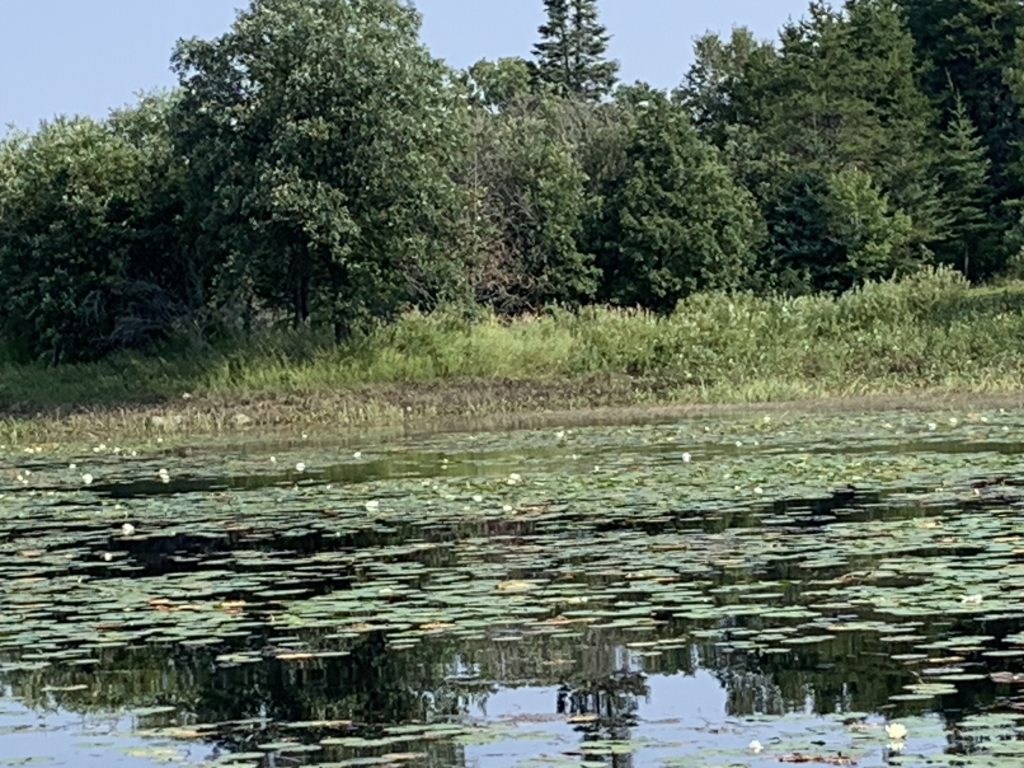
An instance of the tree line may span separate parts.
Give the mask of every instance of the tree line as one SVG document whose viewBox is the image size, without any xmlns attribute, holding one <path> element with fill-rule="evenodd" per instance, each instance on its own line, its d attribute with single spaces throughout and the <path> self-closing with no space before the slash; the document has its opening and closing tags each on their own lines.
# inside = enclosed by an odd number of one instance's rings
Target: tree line
<svg viewBox="0 0 1024 768">
<path fill-rule="evenodd" d="M 460 72 L 435 59 L 420 41 L 418 12 L 402 0 L 253 0 L 220 38 L 180 40 L 171 57 L 179 86 L 98 119 L 60 117 L 30 133 L 10 132 L 0 145 L 0 335 L 11 359 L 72 363 L 178 336 L 205 339 L 284 323 L 330 329 L 339 341 L 411 309 L 482 308 L 505 316 L 598 302 L 668 312 L 694 291 L 720 290 L 794 294 L 844 291 L 862 282 L 947 264 L 976 282 L 1021 270 L 1024 242 L 1024 5 L 1015 0 L 848 0 L 840 5 L 815 1 L 773 41 L 759 40 L 745 27 L 695 40 L 695 61 L 673 91 L 619 82 L 595 0 L 544 0 L 546 18 L 531 56 L 479 62 Z"/>
</svg>

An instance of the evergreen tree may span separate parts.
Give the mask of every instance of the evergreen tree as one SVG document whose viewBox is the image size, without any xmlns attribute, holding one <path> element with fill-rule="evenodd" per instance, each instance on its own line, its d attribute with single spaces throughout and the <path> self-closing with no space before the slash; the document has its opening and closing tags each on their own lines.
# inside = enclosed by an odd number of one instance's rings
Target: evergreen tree
<svg viewBox="0 0 1024 768">
<path fill-rule="evenodd" d="M 913 224 L 909 216 L 892 206 L 886 196 L 878 188 L 869 174 L 852 166 L 831 175 L 828 180 L 828 192 L 824 202 L 824 213 L 829 226 L 829 240 L 836 244 L 843 258 L 834 275 L 837 284 L 821 286 L 828 290 L 845 290 L 863 281 L 889 278 L 910 272 L 921 266 L 923 259 L 915 250 Z"/>
<path fill-rule="evenodd" d="M 925 65 L 923 81 L 930 97 L 944 115 L 955 112 L 957 99 L 962 100 L 964 110 L 979 132 L 992 164 L 990 176 L 996 202 L 1021 197 L 1024 190 L 1024 179 L 1014 168 L 1024 136 L 1024 123 L 1020 118 L 1020 102 L 1006 78 L 1007 71 L 1014 67 L 1016 42 L 1024 29 L 1024 5 L 1018 0 L 897 0 L 906 12 L 910 29 L 916 42 L 918 54 Z"/>
<path fill-rule="evenodd" d="M 775 289 L 791 295 L 809 294 L 830 285 L 836 287 L 836 278 L 845 259 L 837 245 L 831 240 L 825 202 L 828 195 L 827 179 L 818 174 L 806 172 L 790 175 L 779 183 L 773 194 L 763 204 L 769 242 L 761 264 L 762 282 Z"/>
<path fill-rule="evenodd" d="M 788 154 L 797 173 L 809 173 L 826 178 L 851 166 L 866 171 L 883 195 L 912 218 L 916 242 L 927 245 L 943 239 L 945 224 L 940 192 L 933 178 L 936 157 L 932 147 L 938 119 L 919 85 L 914 45 L 901 12 L 886 0 L 848 0 L 840 11 L 820 1 L 811 5 L 809 18 L 784 29 L 780 59 L 768 86 L 770 93 L 760 120 L 768 146 Z"/>
<path fill-rule="evenodd" d="M 819 291 L 842 292 L 865 280 L 885 278 L 912 271 L 922 261 L 914 246 L 912 222 L 906 214 L 893 208 L 866 172 L 851 167 L 825 175 L 806 173 L 793 175 L 781 189 L 766 213 L 770 244 L 766 283 L 789 294 L 807 294 Z"/>
<path fill-rule="evenodd" d="M 559 95 L 576 97 L 589 101 L 597 101 L 609 94 L 617 81 L 618 63 L 606 58 L 610 36 L 600 23 L 596 0 L 544 0 L 548 20 L 538 29 L 542 39 L 535 45 L 534 54 L 537 60 L 537 74 L 540 81 Z"/>
<path fill-rule="evenodd" d="M 962 100 L 956 97 L 952 116 L 947 128 L 941 137 L 941 159 L 939 174 L 950 220 L 948 239 L 936 249 L 941 260 L 960 269 L 969 277 L 978 277 L 988 274 L 999 265 L 991 257 L 996 250 L 993 242 L 994 230 L 990 214 L 992 193 L 989 184 L 990 163 L 984 146 Z"/>
</svg>

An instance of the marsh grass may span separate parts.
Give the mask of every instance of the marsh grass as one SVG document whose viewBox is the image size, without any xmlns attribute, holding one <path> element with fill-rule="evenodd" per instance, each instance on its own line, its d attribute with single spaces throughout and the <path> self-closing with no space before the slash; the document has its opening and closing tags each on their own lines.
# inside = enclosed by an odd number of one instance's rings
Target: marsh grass
<svg viewBox="0 0 1024 768">
<path fill-rule="evenodd" d="M 238 413 L 245 413 L 247 424 L 328 423 L 351 425 L 546 409 L 677 403 L 739 403 L 918 392 L 1008 393 L 1024 389 L 1024 282 L 973 289 L 954 272 L 937 270 L 896 282 L 874 283 L 840 297 L 771 298 L 715 294 L 693 296 L 667 318 L 642 311 L 588 308 L 578 313 L 555 311 L 507 322 L 491 316 L 470 320 L 452 314 L 408 315 L 368 337 L 338 347 L 310 333 L 277 333 L 220 346 L 169 348 L 149 356 L 122 355 L 94 364 L 64 367 L 0 365 L 0 408 L 9 415 L 1 427 L 8 437 L 41 420 L 85 429 L 90 424 L 129 430 L 156 427 L 218 432 L 238 426 Z"/>
</svg>

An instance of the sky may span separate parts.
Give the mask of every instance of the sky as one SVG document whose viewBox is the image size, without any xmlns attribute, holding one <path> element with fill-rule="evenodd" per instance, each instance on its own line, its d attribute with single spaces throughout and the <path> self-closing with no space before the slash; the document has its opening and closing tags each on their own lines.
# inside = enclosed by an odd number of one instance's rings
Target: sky
<svg viewBox="0 0 1024 768">
<path fill-rule="evenodd" d="M 110 109 L 133 103 L 136 93 L 174 85 L 168 59 L 176 40 L 183 37 L 213 37 L 227 31 L 242 0 L 1 0 L 3 13 L 0 25 L 0 134 L 10 125 L 33 130 L 41 120 L 64 114 L 103 117 Z M 727 33 L 736 23 L 751 27 L 760 37 L 773 38 L 786 20 L 803 15 L 808 0 L 599 0 L 602 19 L 613 36 L 609 55 L 620 61 L 623 81 L 644 80 L 663 89 L 678 85 L 692 60 L 692 40 L 707 29 Z M 542 0 L 415 0 L 423 18 L 422 38 L 434 54 L 460 69 L 482 58 L 529 55 L 543 17 Z"/>
</svg>

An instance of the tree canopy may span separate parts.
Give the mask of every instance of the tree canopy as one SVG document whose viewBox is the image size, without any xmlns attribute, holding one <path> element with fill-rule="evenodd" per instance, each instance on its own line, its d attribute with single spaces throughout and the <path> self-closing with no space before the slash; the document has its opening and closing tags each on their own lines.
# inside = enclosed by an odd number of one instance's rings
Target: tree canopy
<svg viewBox="0 0 1024 768">
<path fill-rule="evenodd" d="M 1024 251 L 1024 7 L 1016 0 L 815 0 L 772 41 L 737 26 L 727 38 L 708 33 L 696 38 L 694 63 L 670 92 L 641 83 L 621 86 L 597 0 L 535 0 L 546 14 L 531 55 L 484 60 L 458 72 L 435 58 L 420 40 L 420 16 L 405 0 L 251 0 L 220 37 L 180 41 L 170 57 L 180 85 L 99 119 L 57 117 L 32 133 L 9 132 L 0 145 L 0 356 L 67 363 L 186 337 L 193 340 L 293 325 L 344 339 L 408 311 L 447 307 L 506 315 L 601 302 L 671 313 L 681 299 L 697 291 L 840 292 L 869 281 L 944 263 L 976 282 L 1019 273 Z"/>
</svg>

